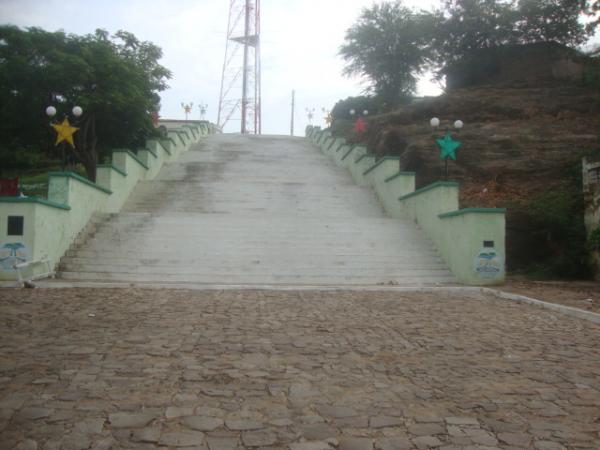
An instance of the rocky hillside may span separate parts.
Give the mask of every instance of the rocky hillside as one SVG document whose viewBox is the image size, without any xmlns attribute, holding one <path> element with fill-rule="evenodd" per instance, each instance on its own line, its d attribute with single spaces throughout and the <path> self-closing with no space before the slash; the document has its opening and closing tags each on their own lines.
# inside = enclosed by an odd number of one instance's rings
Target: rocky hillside
<svg viewBox="0 0 600 450">
<path fill-rule="evenodd" d="M 460 134 L 453 130 L 454 138 L 462 142 L 457 161 L 449 163 L 449 179 L 461 182 L 461 206 L 509 207 L 507 218 L 507 260 L 510 268 L 518 269 L 562 254 L 561 246 L 568 244 L 569 237 L 535 236 L 540 230 L 535 218 L 526 216 L 532 204 L 541 206 L 537 200 L 547 194 L 573 188 L 582 154 L 597 149 L 600 118 L 600 102 L 596 91 L 579 83 L 549 82 L 535 85 L 512 83 L 508 84 L 457 89 L 439 97 L 424 99 L 393 113 L 370 117 L 368 131 L 363 137 L 352 136 L 357 140 L 366 142 L 370 151 L 380 155 L 400 155 L 403 170 L 416 171 L 418 188 L 443 178 L 443 166 L 434 139 L 443 135 L 445 125 L 452 127 L 454 120 L 461 119 L 465 124 Z M 441 118 L 442 126 L 435 132 L 428 124 L 431 117 Z"/>
</svg>

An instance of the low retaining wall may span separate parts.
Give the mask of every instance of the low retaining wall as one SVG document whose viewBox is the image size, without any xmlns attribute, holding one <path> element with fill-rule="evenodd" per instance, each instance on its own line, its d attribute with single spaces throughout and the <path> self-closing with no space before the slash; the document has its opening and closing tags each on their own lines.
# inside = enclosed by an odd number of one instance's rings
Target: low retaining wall
<svg viewBox="0 0 600 450">
<path fill-rule="evenodd" d="M 35 197 L 0 197 L 0 280 L 16 280 L 16 274 L 12 266 L 15 260 L 22 262 L 48 258 L 55 266 L 95 213 L 116 213 L 120 210 L 139 180 L 153 179 L 164 164 L 177 158 L 205 135 L 215 133 L 216 127 L 183 125 L 178 128 L 168 128 L 168 139 L 149 139 L 144 149 L 137 150 L 137 154 L 125 149 L 114 150 L 111 164 L 98 166 L 96 184 L 72 172 L 49 172 L 48 192 L 47 199 Z M 44 271 L 42 267 L 34 267 L 26 274 L 30 276 Z"/>
<path fill-rule="evenodd" d="M 329 131 L 308 126 L 305 135 L 326 154 L 330 156 L 338 166 L 347 168 L 357 185 L 372 186 L 387 214 L 394 218 L 408 218 L 416 222 L 435 245 L 440 255 L 460 283 L 471 285 L 491 285 L 503 283 L 505 278 L 505 209 L 497 208 L 475 208 L 459 209 L 459 185 L 453 182 L 437 182 L 415 191 L 415 173 L 401 170 L 399 157 L 385 157 L 378 160 L 363 146 L 346 143 L 343 139 L 333 137 Z"/>
</svg>

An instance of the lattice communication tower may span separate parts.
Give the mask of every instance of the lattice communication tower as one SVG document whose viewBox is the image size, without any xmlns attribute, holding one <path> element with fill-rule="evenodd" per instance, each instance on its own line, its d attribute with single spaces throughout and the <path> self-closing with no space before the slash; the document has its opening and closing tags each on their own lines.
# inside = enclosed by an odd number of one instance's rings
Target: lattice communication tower
<svg viewBox="0 0 600 450">
<path fill-rule="evenodd" d="M 219 102 L 218 125 L 222 130 L 230 120 L 235 120 L 236 111 L 241 113 L 241 133 L 261 134 L 261 73 L 260 50 L 260 0 L 230 0 L 229 17 Z"/>
</svg>

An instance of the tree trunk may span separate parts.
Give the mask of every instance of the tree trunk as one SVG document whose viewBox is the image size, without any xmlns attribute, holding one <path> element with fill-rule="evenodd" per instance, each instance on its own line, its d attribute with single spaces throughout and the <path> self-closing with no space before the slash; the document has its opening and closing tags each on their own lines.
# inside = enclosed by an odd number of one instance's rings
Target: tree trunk
<svg viewBox="0 0 600 450">
<path fill-rule="evenodd" d="M 97 139 L 95 125 L 95 115 L 92 113 L 85 116 L 82 121 L 78 124 L 80 128 L 75 135 L 75 146 L 72 150 L 73 154 L 77 160 L 79 162 L 84 166 L 88 179 L 93 182 L 96 182 L 96 177 L 98 157 L 96 149 Z"/>
</svg>

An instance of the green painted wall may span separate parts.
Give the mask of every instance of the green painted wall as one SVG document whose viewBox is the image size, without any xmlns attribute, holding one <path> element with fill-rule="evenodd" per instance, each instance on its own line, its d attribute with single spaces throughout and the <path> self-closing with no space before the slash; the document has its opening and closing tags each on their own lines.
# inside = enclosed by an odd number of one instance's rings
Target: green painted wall
<svg viewBox="0 0 600 450">
<path fill-rule="evenodd" d="M 459 214 L 438 217 L 439 222 L 435 241 L 440 254 L 458 280 L 462 283 L 472 285 L 492 285 L 504 282 L 505 278 L 505 209 L 481 209 L 467 209 L 456 212 Z M 486 244 L 491 246 L 486 248 Z"/>
<path fill-rule="evenodd" d="M 411 172 L 399 172 L 387 178 L 378 175 L 379 170 L 377 169 L 372 185 L 376 192 L 378 197 L 386 212 L 390 217 L 397 218 L 403 217 L 402 205 L 398 200 L 399 196 L 405 195 L 415 190 L 415 174 Z"/>
<path fill-rule="evenodd" d="M 370 185 L 369 184 L 363 173 L 375 164 L 375 157 L 365 154 L 363 154 L 355 159 L 354 164 L 349 165 L 349 169 L 353 179 L 360 186 Z"/>
</svg>

